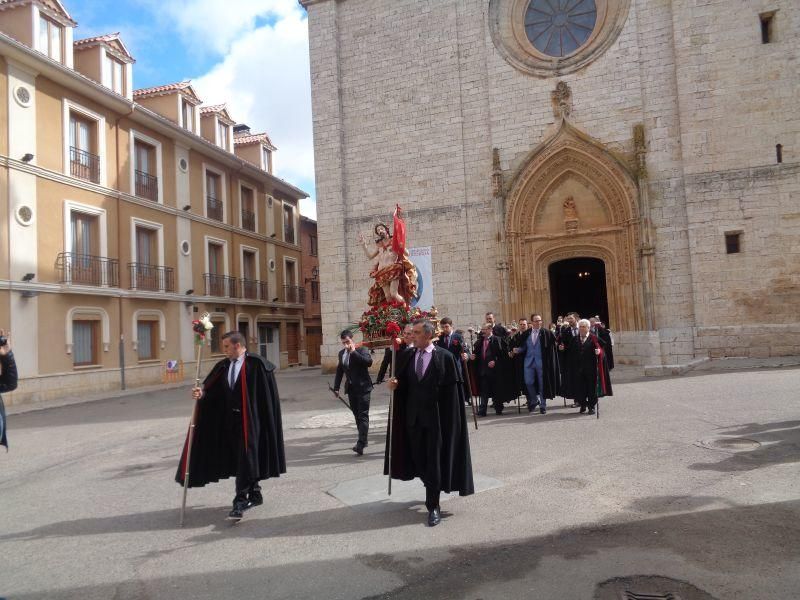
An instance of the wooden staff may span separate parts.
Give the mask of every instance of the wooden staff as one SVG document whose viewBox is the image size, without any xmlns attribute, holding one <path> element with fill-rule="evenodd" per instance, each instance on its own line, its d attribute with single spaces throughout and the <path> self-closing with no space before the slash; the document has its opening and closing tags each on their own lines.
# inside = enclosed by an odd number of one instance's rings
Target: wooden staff
<svg viewBox="0 0 800 600">
<path fill-rule="evenodd" d="M 183 490 L 182 497 L 182 501 L 180 513 L 180 527 L 183 527 L 184 523 L 185 510 L 190 472 L 190 461 L 197 413 L 198 401 L 196 400 L 194 405 L 190 422 L 187 443 Z M 199 387 L 200 383 L 200 368 L 203 344 L 201 339 L 201 343 L 198 346 L 195 384 L 195 388 Z"/>
<path fill-rule="evenodd" d="M 388 495 L 390 496 L 392 492 L 392 472 L 391 468 L 392 464 L 392 451 L 393 415 L 394 393 L 394 389 L 390 389 L 390 397 L 388 421 L 388 476 Z M 395 365 L 396 367 L 396 345 L 395 340 L 393 337 L 392 345 L 391 377 L 396 379 Z"/>
</svg>

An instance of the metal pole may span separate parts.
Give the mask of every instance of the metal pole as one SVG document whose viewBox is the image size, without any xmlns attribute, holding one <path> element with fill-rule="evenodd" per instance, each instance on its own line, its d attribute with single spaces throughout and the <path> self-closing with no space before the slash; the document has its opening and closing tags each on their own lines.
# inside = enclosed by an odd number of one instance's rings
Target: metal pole
<svg viewBox="0 0 800 600">
<path fill-rule="evenodd" d="M 391 495 L 392 491 L 392 472 L 391 468 L 392 464 L 393 413 L 394 395 L 394 389 L 390 389 L 390 397 L 388 421 L 388 429 L 387 433 L 388 437 L 388 495 Z M 396 378 L 395 366 L 396 364 L 396 357 L 395 340 L 392 338 L 392 350 L 391 373 L 391 378 Z"/>
<path fill-rule="evenodd" d="M 184 480 L 182 498 L 182 502 L 180 512 L 180 527 L 183 527 L 190 471 L 190 462 L 196 419 L 198 401 L 195 401 L 189 427 L 187 443 L 186 458 L 184 472 Z M 200 369 L 202 350 L 202 342 L 198 345 L 195 387 L 199 387 L 200 381 L 199 375 Z"/>
</svg>

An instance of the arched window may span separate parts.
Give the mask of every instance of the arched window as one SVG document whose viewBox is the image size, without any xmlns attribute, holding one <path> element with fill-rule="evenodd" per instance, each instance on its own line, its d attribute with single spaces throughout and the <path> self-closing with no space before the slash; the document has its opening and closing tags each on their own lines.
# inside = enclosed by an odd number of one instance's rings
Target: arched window
<svg viewBox="0 0 800 600">
<path fill-rule="evenodd" d="M 525 15 L 525 31 L 529 40 L 537 50 L 549 56 L 556 57 L 568 56 L 578 50 L 591 36 L 597 21 L 597 8 L 594 0 L 531 0 Z"/>
</svg>

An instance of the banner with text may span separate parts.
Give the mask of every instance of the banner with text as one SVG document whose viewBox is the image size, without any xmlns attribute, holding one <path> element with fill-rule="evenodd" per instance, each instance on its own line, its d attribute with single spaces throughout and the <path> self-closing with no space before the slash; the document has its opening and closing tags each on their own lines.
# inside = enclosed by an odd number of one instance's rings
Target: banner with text
<svg viewBox="0 0 800 600">
<path fill-rule="evenodd" d="M 411 306 L 419 308 L 424 311 L 429 310 L 434 304 L 432 277 L 431 247 L 422 247 L 420 248 L 409 248 L 409 254 L 410 260 L 416 266 L 418 278 L 416 295 L 411 301 Z"/>
</svg>

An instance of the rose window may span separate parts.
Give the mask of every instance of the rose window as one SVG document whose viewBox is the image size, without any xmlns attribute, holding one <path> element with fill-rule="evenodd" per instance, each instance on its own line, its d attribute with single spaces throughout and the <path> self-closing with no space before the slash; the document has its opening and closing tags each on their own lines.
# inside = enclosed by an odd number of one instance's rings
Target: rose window
<svg viewBox="0 0 800 600">
<path fill-rule="evenodd" d="M 533 46 L 543 54 L 554 57 L 565 57 L 577 51 L 591 36 L 597 21 L 597 8 L 594 0 L 531 0 L 526 12 L 524 22 L 526 35 Z"/>
</svg>

